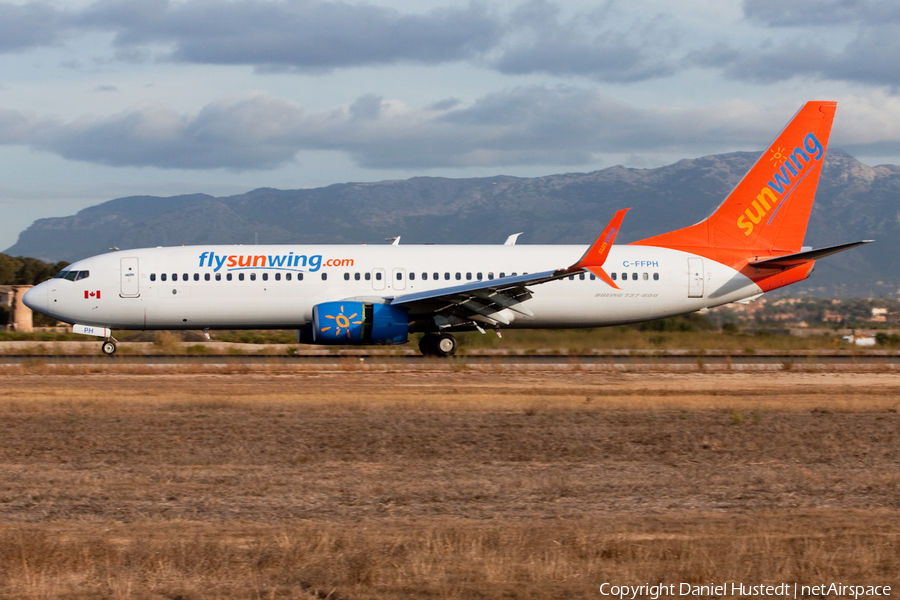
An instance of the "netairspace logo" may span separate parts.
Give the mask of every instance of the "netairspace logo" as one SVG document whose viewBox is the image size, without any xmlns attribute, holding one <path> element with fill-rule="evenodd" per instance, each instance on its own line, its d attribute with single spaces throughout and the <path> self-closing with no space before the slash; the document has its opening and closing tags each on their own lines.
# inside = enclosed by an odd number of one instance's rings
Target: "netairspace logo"
<svg viewBox="0 0 900 600">
<path fill-rule="evenodd" d="M 840 583 L 822 583 L 815 585 L 807 585 L 795 583 L 782 583 L 771 585 L 751 585 L 735 582 L 729 583 L 696 585 L 689 583 L 668 584 L 618 585 L 604 583 L 600 586 L 599 595 L 626 599 L 648 598 L 652 600 L 669 597 L 719 597 L 728 595 L 733 596 L 795 598 L 814 596 L 829 596 L 850 598 L 877 597 L 890 596 L 892 587 L 880 585 L 853 585 Z"/>
</svg>

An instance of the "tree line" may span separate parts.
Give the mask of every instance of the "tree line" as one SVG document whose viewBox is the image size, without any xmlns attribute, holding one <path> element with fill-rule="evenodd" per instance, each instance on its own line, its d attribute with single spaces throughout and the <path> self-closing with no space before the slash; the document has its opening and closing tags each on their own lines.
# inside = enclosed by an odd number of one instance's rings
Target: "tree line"
<svg viewBox="0 0 900 600">
<path fill-rule="evenodd" d="M 63 261 L 52 263 L 47 263 L 36 258 L 24 257 L 14 257 L 0 253 L 0 285 L 36 285 L 55 276 L 60 271 L 71 263 Z"/>
</svg>

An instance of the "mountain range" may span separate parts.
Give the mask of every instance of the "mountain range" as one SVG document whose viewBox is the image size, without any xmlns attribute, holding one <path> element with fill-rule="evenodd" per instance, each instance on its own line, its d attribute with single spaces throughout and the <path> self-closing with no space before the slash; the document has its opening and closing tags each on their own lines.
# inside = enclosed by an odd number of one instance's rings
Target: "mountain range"
<svg viewBox="0 0 900 600">
<path fill-rule="evenodd" d="M 695 223 L 712 212 L 759 157 L 759 153 L 739 152 L 683 160 L 660 168 L 640 169 L 617 166 L 589 173 L 571 173 L 528 178 L 502 176 L 464 179 L 426 177 L 371 183 L 344 183 L 316 189 L 282 190 L 263 188 L 226 198 L 197 194 L 168 197 L 138 196 L 115 199 L 85 209 L 72 216 L 42 219 L 33 223 L 5 253 L 54 261 L 72 261 L 117 248 L 199 244 L 301 243 L 385 243 L 385 238 L 400 235 L 402 243 L 502 243 L 510 233 L 524 232 L 518 243 L 590 243 L 619 208 L 631 207 L 617 241 L 628 242 Z M 900 166 L 866 166 L 842 150 L 832 149 L 826 157 L 805 243 L 817 247 L 864 239 L 876 239 L 876 243 L 819 261 L 812 279 L 789 288 L 794 292 L 833 297 L 897 296 L 900 274 Z"/>
</svg>

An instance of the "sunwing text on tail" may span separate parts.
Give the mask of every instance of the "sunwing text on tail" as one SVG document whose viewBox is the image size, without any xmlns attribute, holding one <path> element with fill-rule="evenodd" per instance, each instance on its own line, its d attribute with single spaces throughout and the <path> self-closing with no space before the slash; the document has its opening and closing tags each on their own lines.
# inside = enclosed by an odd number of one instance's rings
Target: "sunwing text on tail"
<svg viewBox="0 0 900 600">
<path fill-rule="evenodd" d="M 733 302 L 745 301 L 810 276 L 815 260 L 868 242 L 862 241 L 815 249 L 802 246 L 824 160 L 836 107 L 835 102 L 815 101 L 803 106 L 714 213 L 695 225 L 624 245 L 613 245 L 628 209 L 620 210 L 591 246 L 436 245 L 196 246 L 117 251 L 81 260 L 26 293 L 25 303 L 33 309 L 74 325 L 74 331 L 105 338 L 102 351 L 112 355 L 116 348 L 111 329 L 184 329 L 297 328 L 300 343 L 329 344 L 396 344 L 408 342 L 409 333 L 422 332 L 420 348 L 424 354 L 446 356 L 456 352 L 455 331 L 515 328 L 561 328 L 606 326 L 663 318 Z"/>
</svg>

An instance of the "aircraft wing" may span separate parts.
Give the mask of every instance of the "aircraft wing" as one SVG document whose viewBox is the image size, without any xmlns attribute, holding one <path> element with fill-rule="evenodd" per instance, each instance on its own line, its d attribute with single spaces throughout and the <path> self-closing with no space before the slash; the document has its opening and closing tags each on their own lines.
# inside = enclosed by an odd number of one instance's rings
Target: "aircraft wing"
<svg viewBox="0 0 900 600">
<path fill-rule="evenodd" d="M 445 327 L 466 324 L 472 321 L 483 323 L 490 326 L 507 325 L 511 322 L 500 312 L 506 309 L 529 317 L 534 315 L 524 303 L 533 296 L 527 286 L 537 285 L 586 271 L 594 273 L 613 287 L 619 289 L 602 269 L 628 208 L 617 212 L 610 223 L 579 261 L 570 267 L 476 282 L 432 290 L 401 295 L 392 298 L 389 304 L 407 306 L 415 313 L 431 313 L 439 327 Z"/>
<path fill-rule="evenodd" d="M 418 312 L 432 312 L 438 315 L 442 314 L 452 323 L 454 316 L 463 321 L 472 320 L 484 322 L 490 325 L 497 323 L 506 325 L 510 322 L 499 312 L 507 308 L 524 316 L 533 316 L 532 311 L 522 304 L 533 296 L 526 286 L 540 284 L 570 275 L 566 269 L 559 270 L 512 276 L 397 296 L 391 301 L 391 305 L 406 305 Z"/>
</svg>

